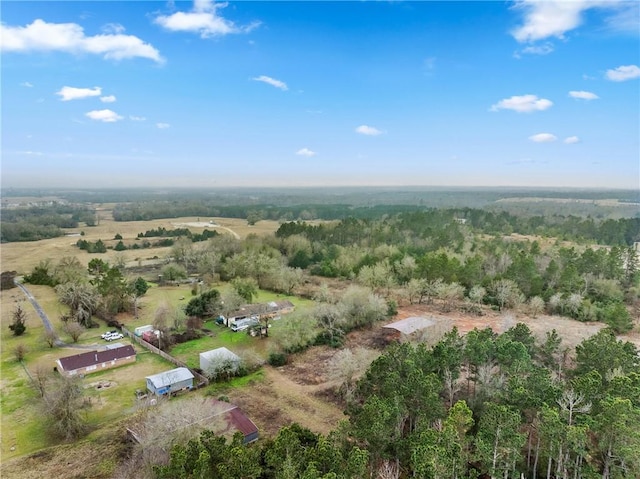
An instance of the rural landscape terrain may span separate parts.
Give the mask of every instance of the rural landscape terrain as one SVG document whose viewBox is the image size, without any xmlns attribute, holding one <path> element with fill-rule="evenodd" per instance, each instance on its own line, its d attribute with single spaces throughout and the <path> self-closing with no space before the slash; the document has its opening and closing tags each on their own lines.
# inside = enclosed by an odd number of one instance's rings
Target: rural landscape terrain
<svg viewBox="0 0 640 479">
<path fill-rule="evenodd" d="M 2 302 L 1 335 L 2 477 L 141 478 L 215 477 L 234 478 L 426 477 L 634 478 L 640 476 L 640 223 L 638 191 L 572 189 L 340 188 L 332 189 L 196 190 L 4 190 L 2 197 Z M 96 355 L 133 347 L 134 358 L 69 373 L 64 362 L 74 355 Z M 194 379 L 185 389 L 157 393 L 146 379 L 173 369 L 183 365 Z M 233 355 L 203 365 L 202 354 L 225 347 Z M 231 421 L 220 409 L 236 408 L 249 423 Z"/>
</svg>

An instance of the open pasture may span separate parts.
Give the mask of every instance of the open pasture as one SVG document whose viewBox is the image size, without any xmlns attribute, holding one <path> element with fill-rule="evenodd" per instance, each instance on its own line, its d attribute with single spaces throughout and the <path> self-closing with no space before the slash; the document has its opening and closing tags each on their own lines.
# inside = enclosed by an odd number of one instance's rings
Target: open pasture
<svg viewBox="0 0 640 479">
<path fill-rule="evenodd" d="M 114 247 L 118 241 L 113 238 L 119 233 L 125 245 L 135 244 L 138 234 L 154 229 L 163 228 L 169 230 L 188 227 L 193 233 L 201 233 L 205 228 L 215 230 L 222 234 L 230 234 L 242 239 L 251 234 L 261 235 L 275 232 L 279 226 L 279 222 L 266 220 L 260 221 L 254 226 L 248 225 L 246 220 L 237 218 L 206 218 L 190 217 L 163 219 L 143 221 L 117 222 L 113 220 L 110 210 L 99 210 L 100 223 L 94 227 L 82 227 L 66 230 L 67 236 L 31 242 L 4 243 L 0 247 L 0 254 L 3 271 L 14 270 L 20 275 L 28 274 L 40 261 L 51 260 L 54 264 L 61 258 L 67 256 L 76 256 L 83 264 L 87 264 L 94 258 L 99 258 L 112 263 L 118 258 L 122 258 L 128 266 L 140 265 L 158 258 L 166 258 L 171 248 L 165 247 L 117 251 L 109 248 L 106 253 L 89 253 L 78 248 L 76 244 L 79 239 L 94 242 L 101 239 L 107 247 Z M 152 242 L 160 238 L 147 238 Z M 206 221 L 213 221 L 215 226 Z"/>
</svg>

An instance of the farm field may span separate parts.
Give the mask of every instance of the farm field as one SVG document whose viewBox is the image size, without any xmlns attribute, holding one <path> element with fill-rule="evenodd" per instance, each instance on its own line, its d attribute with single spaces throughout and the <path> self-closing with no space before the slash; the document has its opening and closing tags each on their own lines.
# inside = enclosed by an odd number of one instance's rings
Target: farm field
<svg viewBox="0 0 640 479">
<path fill-rule="evenodd" d="M 114 246 L 117 242 L 114 238 L 116 234 L 121 234 L 124 244 L 130 244 L 136 241 L 137 235 L 146 231 L 159 228 L 172 229 L 187 227 L 194 232 L 201 233 L 205 228 L 217 230 L 222 234 L 230 234 L 242 239 L 251 234 L 261 235 L 275 232 L 279 226 L 279 222 L 267 220 L 260 221 L 254 226 L 248 225 L 246 220 L 235 218 L 210 218 L 218 226 L 213 226 L 197 217 L 188 217 L 143 221 L 117 222 L 113 220 L 110 209 L 99 210 L 100 222 L 96 227 L 83 227 L 67 230 L 67 236 L 31 242 L 4 243 L 0 247 L 3 271 L 14 270 L 20 275 L 28 274 L 42 259 L 53 258 L 57 259 L 66 256 L 76 256 L 84 265 L 94 258 L 99 258 L 112 263 L 117 256 L 123 258 L 128 266 L 144 265 L 148 262 L 165 257 L 170 252 L 170 247 L 117 251 L 110 249 L 104 254 L 90 253 L 80 250 L 75 243 L 81 238 L 87 241 L 94 242 L 101 239 L 107 247 Z"/>
</svg>

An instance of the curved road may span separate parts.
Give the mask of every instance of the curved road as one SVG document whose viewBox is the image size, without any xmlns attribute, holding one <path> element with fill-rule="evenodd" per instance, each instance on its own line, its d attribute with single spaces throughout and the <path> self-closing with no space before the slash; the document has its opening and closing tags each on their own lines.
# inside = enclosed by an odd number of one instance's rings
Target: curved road
<svg viewBox="0 0 640 479">
<path fill-rule="evenodd" d="M 47 332 L 53 333 L 56 339 L 55 340 L 54 345 L 60 347 L 68 347 L 82 349 L 95 349 L 95 346 L 90 346 L 74 345 L 68 344 L 59 339 L 55 330 L 51 322 L 46 314 L 35 298 L 23 284 L 14 279 L 14 284 L 21 289 L 32 305 L 38 315 L 42 321 Z"/>
</svg>

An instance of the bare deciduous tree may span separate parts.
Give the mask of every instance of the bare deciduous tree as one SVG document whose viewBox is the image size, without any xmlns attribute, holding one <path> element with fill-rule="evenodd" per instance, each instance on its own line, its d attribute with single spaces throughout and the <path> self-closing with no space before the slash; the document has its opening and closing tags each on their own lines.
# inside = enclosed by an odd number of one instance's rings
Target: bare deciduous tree
<svg viewBox="0 0 640 479">
<path fill-rule="evenodd" d="M 81 324 L 74 322 L 67 322 L 64 326 L 64 330 L 71 338 L 74 343 L 77 343 L 82 335 L 87 331 Z"/>
<path fill-rule="evenodd" d="M 82 410 L 88 406 L 84 397 L 81 379 L 76 377 L 66 377 L 58 376 L 47 382 L 42 395 L 42 404 L 43 412 L 48 421 L 48 427 L 54 436 L 67 441 L 74 440 L 80 437 L 88 431 L 87 423 Z"/>
<path fill-rule="evenodd" d="M 184 398 L 179 401 L 170 401 L 163 399 L 156 399 L 157 403 L 153 407 L 143 404 L 138 413 L 128 419 L 127 428 L 135 439 L 136 443 L 128 459 L 122 463 L 114 474 L 114 478 L 151 478 L 156 477 L 152 470 L 152 466 L 168 462 L 171 445 L 185 443 L 190 439 L 197 437 L 203 429 L 222 432 L 227 426 L 223 418 L 224 414 L 230 407 L 226 402 L 212 402 L 209 398 L 194 397 Z"/>
<path fill-rule="evenodd" d="M 507 308 L 513 309 L 522 304 L 524 300 L 524 296 L 521 292 L 517 284 L 513 280 L 505 279 L 500 279 L 492 282 L 489 288 L 491 293 L 494 297 L 500 309 Z"/>
<path fill-rule="evenodd" d="M 533 296 L 535 297 L 530 298 L 528 308 L 529 306 L 529 313 L 535 318 L 544 311 L 545 306 L 545 302 L 542 298 L 538 296 Z"/>
<path fill-rule="evenodd" d="M 358 348 L 353 351 L 349 349 L 344 349 L 335 354 L 330 361 L 328 365 L 328 376 L 331 381 L 335 381 L 339 383 L 338 390 L 342 395 L 345 400 L 350 401 L 356 385 L 357 379 L 362 376 L 373 361 L 380 355 L 375 351 L 363 348 Z"/>
<path fill-rule="evenodd" d="M 50 330 L 46 330 L 43 334 L 43 339 L 45 342 L 49 347 L 49 348 L 53 348 L 57 340 L 57 336 L 55 332 Z"/>
<path fill-rule="evenodd" d="M 32 372 L 32 376 L 35 388 L 43 398 L 47 389 L 47 385 L 53 380 L 53 371 L 47 367 L 43 364 L 38 364 Z"/>
<path fill-rule="evenodd" d="M 13 351 L 16 361 L 21 362 L 23 361 L 28 351 L 28 349 L 26 345 L 21 343 L 17 345 L 16 345 Z"/>
<path fill-rule="evenodd" d="M 557 401 L 562 411 L 565 411 L 567 415 L 567 422 L 570 427 L 573 423 L 574 415 L 577 413 L 588 413 L 591 409 L 591 403 L 586 401 L 584 395 L 572 389 L 564 390 L 562 396 Z"/>
<path fill-rule="evenodd" d="M 451 311 L 454 307 L 454 305 L 464 297 L 464 287 L 458 283 L 441 283 L 436 291 L 436 297 L 442 302 L 442 309 L 445 313 Z"/>
</svg>

